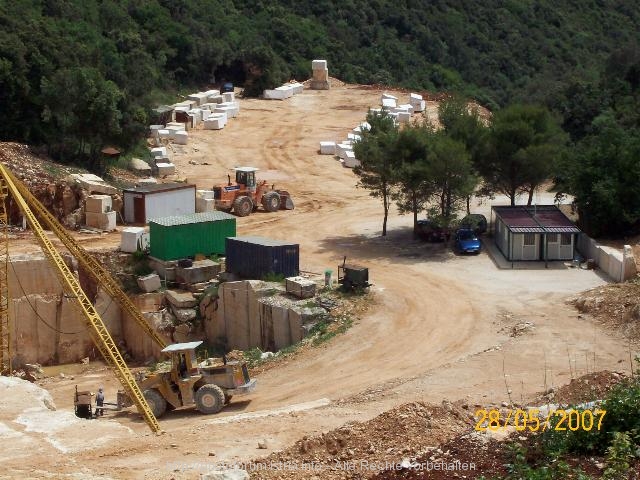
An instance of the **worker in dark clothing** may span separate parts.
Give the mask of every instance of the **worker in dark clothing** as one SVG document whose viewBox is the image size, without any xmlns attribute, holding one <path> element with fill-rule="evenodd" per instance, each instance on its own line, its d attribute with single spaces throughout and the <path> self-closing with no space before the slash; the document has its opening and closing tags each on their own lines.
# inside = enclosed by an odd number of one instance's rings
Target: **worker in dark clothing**
<svg viewBox="0 0 640 480">
<path fill-rule="evenodd" d="M 103 405 L 104 407 L 104 398 L 105 400 L 103 389 L 104 388 L 100 387 L 96 396 L 96 416 L 103 416 L 104 412 Z"/>
<path fill-rule="evenodd" d="M 188 378 L 188 371 L 187 367 L 186 356 L 183 354 L 181 354 L 180 358 L 179 371 L 180 377 L 184 379 Z"/>
</svg>

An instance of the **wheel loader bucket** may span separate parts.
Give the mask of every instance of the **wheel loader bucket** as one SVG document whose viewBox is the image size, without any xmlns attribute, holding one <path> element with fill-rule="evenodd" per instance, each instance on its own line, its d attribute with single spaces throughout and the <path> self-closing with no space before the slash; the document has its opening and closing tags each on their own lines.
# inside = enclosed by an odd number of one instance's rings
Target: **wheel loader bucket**
<svg viewBox="0 0 640 480">
<path fill-rule="evenodd" d="M 295 208 L 294 203 L 288 191 L 278 190 L 278 192 L 280 196 L 280 209 L 292 210 Z"/>
</svg>

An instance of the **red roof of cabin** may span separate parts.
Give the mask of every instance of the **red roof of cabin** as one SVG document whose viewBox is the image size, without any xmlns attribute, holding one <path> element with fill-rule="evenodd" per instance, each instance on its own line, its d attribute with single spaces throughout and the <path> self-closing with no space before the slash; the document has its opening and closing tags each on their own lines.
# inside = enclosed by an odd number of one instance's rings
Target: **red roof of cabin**
<svg viewBox="0 0 640 480">
<path fill-rule="evenodd" d="M 554 205 L 540 205 L 536 206 L 495 206 L 491 208 L 495 213 L 503 222 L 509 230 L 515 233 L 579 233 L 580 231 L 571 220 L 570 220 Z"/>
</svg>

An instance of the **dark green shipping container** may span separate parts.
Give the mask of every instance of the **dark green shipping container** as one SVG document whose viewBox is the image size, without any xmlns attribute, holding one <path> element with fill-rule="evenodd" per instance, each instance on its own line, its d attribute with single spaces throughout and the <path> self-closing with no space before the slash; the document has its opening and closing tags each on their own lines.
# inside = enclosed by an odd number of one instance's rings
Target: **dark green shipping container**
<svg viewBox="0 0 640 480">
<path fill-rule="evenodd" d="M 150 255 L 161 260 L 175 260 L 194 256 L 198 254 L 210 255 L 214 254 L 225 255 L 225 238 L 236 236 L 236 218 L 232 215 L 218 211 L 176 216 L 157 218 L 149 220 L 150 244 Z"/>
</svg>

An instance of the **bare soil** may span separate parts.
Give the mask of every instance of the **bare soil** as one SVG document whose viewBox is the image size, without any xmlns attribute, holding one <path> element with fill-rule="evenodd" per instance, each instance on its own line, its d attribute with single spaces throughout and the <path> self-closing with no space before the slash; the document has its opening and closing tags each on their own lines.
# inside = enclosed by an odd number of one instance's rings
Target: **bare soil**
<svg viewBox="0 0 640 480">
<path fill-rule="evenodd" d="M 628 371 L 629 341 L 600 323 L 579 315 L 566 299 L 607 282 L 594 271 L 570 269 L 499 270 L 486 252 L 474 257 L 456 256 L 448 245 L 419 243 L 411 238 L 411 218 L 391 213 L 387 238 L 380 237 L 382 205 L 356 185 L 357 177 L 332 157 L 318 155 L 319 141 L 341 139 L 365 118 L 367 108 L 379 105 L 381 90 L 344 84 L 329 91 L 306 91 L 286 101 L 242 100 L 240 115 L 220 131 L 191 130 L 189 145 L 171 147 L 178 174 L 204 189 L 226 182 L 228 170 L 237 164 L 260 167 L 260 177 L 293 194 L 296 210 L 254 214 L 238 220 L 238 233 L 260 235 L 301 243 L 301 269 L 318 274 L 341 263 L 343 257 L 369 267 L 375 305 L 347 332 L 318 347 L 307 350 L 258 375 L 258 389 L 250 397 L 236 399 L 218 415 L 206 418 L 192 410 L 176 411 L 160 419 L 164 435 L 152 436 L 135 411 L 112 413 L 94 423 L 115 422 L 132 430 L 131 435 L 111 435 L 109 443 L 94 446 L 90 435 L 86 437 L 87 450 L 63 454 L 48 442 L 24 457 L 3 461 L 3 476 L 26 478 L 75 478 L 192 479 L 224 462 L 251 461 L 290 447 L 305 436 L 311 440 L 309 453 L 328 463 L 334 456 L 322 446 L 322 433 L 372 419 L 409 401 L 412 405 L 439 404 L 445 399 L 489 407 L 510 399 L 523 403 L 546 389 L 568 383 L 573 376 L 604 369 Z M 95 390 L 102 384 L 113 399 L 119 384 L 105 368 L 95 364 L 89 372 L 75 374 L 74 378 L 51 377 L 43 383 L 60 409 L 71 411 L 74 385 Z M 394 415 L 404 413 L 400 407 L 375 433 L 352 433 L 362 439 L 375 434 L 373 458 L 402 460 L 403 441 L 409 441 L 413 431 L 395 427 Z M 434 434 L 419 445 L 436 447 L 444 433 L 473 428 L 451 413 L 433 422 Z M 77 236 L 89 248 L 113 247 L 119 240 L 118 234 Z M 532 326 L 514 337 L 513 328 L 528 321 Z M 427 115 L 436 115 L 437 102 L 428 101 Z M 16 239 L 11 246 L 27 250 L 26 239 Z M 253 478 L 284 478 L 273 472 L 267 477 L 258 472 Z M 13 422 L 0 411 L 0 422 Z M 265 439 L 267 450 L 256 448 Z"/>
</svg>

